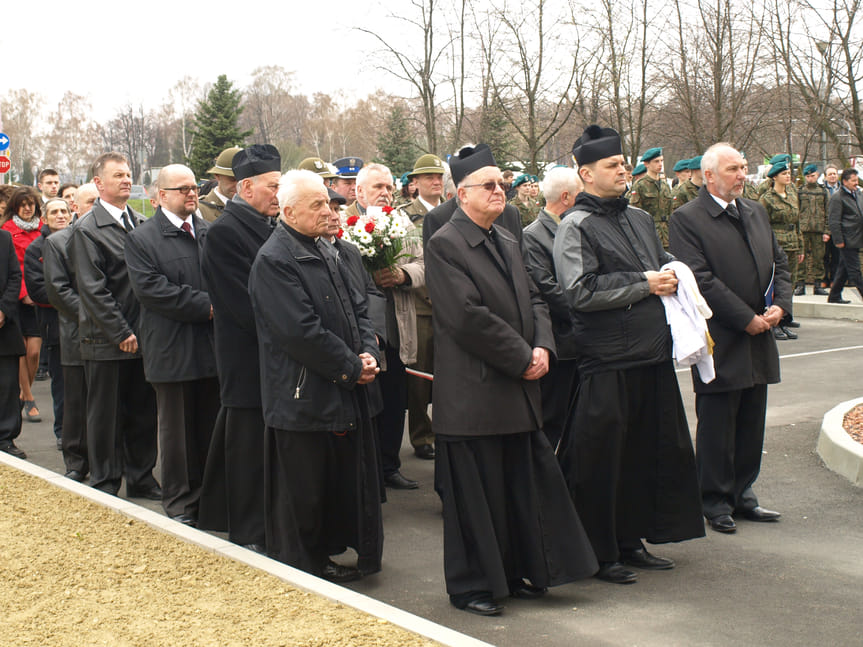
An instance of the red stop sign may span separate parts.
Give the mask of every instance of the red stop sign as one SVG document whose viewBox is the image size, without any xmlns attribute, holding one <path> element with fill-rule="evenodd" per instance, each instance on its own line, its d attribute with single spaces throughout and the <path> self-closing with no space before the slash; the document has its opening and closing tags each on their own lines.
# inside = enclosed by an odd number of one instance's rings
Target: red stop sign
<svg viewBox="0 0 863 647">
<path fill-rule="evenodd" d="M 0 174 L 5 174 L 10 170 L 11 166 L 11 160 L 7 157 L 0 157 Z"/>
</svg>

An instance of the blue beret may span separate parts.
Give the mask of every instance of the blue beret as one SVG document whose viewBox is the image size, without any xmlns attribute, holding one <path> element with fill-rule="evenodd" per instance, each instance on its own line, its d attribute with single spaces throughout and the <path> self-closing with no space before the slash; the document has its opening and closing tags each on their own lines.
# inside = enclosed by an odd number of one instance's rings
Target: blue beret
<svg viewBox="0 0 863 647">
<path fill-rule="evenodd" d="M 701 170 L 701 162 L 703 156 L 699 155 L 699 156 L 694 157 L 689 160 L 688 168 L 691 170 Z"/>
<path fill-rule="evenodd" d="M 804 167 L 803 172 L 804 175 L 809 175 L 809 174 L 817 172 L 817 166 L 814 164 L 809 164 Z"/>
<path fill-rule="evenodd" d="M 772 178 L 781 173 L 790 169 L 788 161 L 783 160 L 773 164 L 767 173 L 767 178 Z"/>
<path fill-rule="evenodd" d="M 662 148 L 657 147 L 646 150 L 642 156 L 642 162 L 648 162 L 662 155 Z"/>
<path fill-rule="evenodd" d="M 675 163 L 673 168 L 673 172 L 678 172 L 690 169 L 689 168 L 689 161 L 691 160 L 686 159 L 682 159 Z"/>
<path fill-rule="evenodd" d="M 531 181 L 532 176 L 528 174 L 522 174 L 515 179 L 512 184 L 512 188 L 515 188 L 523 184 Z"/>
<path fill-rule="evenodd" d="M 769 162 L 772 165 L 782 162 L 786 162 L 790 163 L 791 157 L 789 154 L 777 154 L 770 159 Z"/>
<path fill-rule="evenodd" d="M 646 168 L 644 164 L 640 162 L 634 167 L 633 171 L 633 175 L 640 175 L 646 173 Z"/>
</svg>

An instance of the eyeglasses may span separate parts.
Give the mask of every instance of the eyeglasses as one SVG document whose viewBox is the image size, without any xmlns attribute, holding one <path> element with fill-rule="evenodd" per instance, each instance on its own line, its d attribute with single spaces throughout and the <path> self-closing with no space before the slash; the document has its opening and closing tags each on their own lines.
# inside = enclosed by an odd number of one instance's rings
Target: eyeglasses
<svg viewBox="0 0 863 647">
<path fill-rule="evenodd" d="M 181 194 L 186 195 L 198 188 L 195 186 L 179 186 L 181 187 L 163 188 L 160 190 L 167 191 L 179 191 Z"/>
<path fill-rule="evenodd" d="M 461 188 L 466 188 L 481 187 L 489 193 L 493 193 L 498 188 L 505 193 L 506 191 L 506 186 L 503 181 L 488 181 L 483 183 L 477 184 L 465 185 Z"/>
</svg>

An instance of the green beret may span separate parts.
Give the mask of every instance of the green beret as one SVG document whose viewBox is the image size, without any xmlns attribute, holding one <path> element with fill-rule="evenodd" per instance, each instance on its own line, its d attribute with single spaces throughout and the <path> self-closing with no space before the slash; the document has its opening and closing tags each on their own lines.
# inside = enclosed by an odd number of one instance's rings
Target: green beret
<svg viewBox="0 0 863 647">
<path fill-rule="evenodd" d="M 662 148 L 658 147 L 654 147 L 656 148 L 651 148 L 645 151 L 642 157 L 641 161 L 644 163 L 648 162 L 662 155 Z"/>
<path fill-rule="evenodd" d="M 687 167 L 691 170 L 701 170 L 701 162 L 703 156 L 699 155 L 690 159 Z"/>
<path fill-rule="evenodd" d="M 538 183 L 539 181 L 539 180 L 538 176 L 534 175 L 532 175 L 530 176 L 532 184 L 533 183 Z"/>
<path fill-rule="evenodd" d="M 690 169 L 689 168 L 689 161 L 691 160 L 686 159 L 682 159 L 675 163 L 673 168 L 673 172 L 678 172 Z"/>
<path fill-rule="evenodd" d="M 635 175 L 640 175 L 646 173 L 646 168 L 644 164 L 640 162 L 634 168 L 632 173 L 635 177 Z"/>
<path fill-rule="evenodd" d="M 772 178 L 781 173 L 789 169 L 789 163 L 785 160 L 779 161 L 781 162 L 774 163 L 767 173 L 767 178 Z"/>
<path fill-rule="evenodd" d="M 401 184 L 403 187 L 408 185 L 410 181 L 409 173 L 407 172 L 406 172 L 401 176 L 400 180 Z"/>
<path fill-rule="evenodd" d="M 515 188 L 523 184 L 531 181 L 531 176 L 527 174 L 522 174 L 515 179 L 512 184 L 512 188 Z"/>
<path fill-rule="evenodd" d="M 803 169 L 803 174 L 806 175 L 817 172 L 817 166 L 814 164 L 807 164 Z"/>
<path fill-rule="evenodd" d="M 789 154 L 778 154 L 774 156 L 768 161 L 772 166 L 781 162 L 786 162 L 790 163 L 791 157 Z"/>
</svg>

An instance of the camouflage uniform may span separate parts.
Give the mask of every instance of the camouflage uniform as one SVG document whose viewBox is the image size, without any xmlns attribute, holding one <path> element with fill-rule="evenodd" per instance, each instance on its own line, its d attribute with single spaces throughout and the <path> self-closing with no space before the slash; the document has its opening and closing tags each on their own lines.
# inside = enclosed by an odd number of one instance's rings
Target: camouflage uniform
<svg viewBox="0 0 863 647">
<path fill-rule="evenodd" d="M 743 198 L 755 201 L 759 201 L 760 195 L 757 188 L 754 185 L 747 181 L 745 181 L 742 196 Z"/>
<path fill-rule="evenodd" d="M 630 204 L 647 212 L 653 217 L 656 230 L 664 249 L 668 250 L 668 219 L 672 210 L 672 197 L 670 188 L 664 180 L 654 180 L 649 175 L 645 175 L 634 184 L 630 193 L 629 200 Z"/>
<path fill-rule="evenodd" d="M 799 232 L 799 207 L 797 193 L 790 191 L 790 184 L 786 189 L 786 197 L 781 197 L 772 187 L 766 190 L 760 199 L 768 214 L 772 228 L 777 239 L 787 256 L 792 285 L 796 285 L 799 279 L 798 274 L 798 257 L 803 247 Z"/>
<path fill-rule="evenodd" d="M 756 197 L 749 199 L 759 200 L 769 188 L 773 186 L 773 178 L 766 178 L 757 186 L 755 193 Z M 786 192 L 789 194 L 794 194 L 796 198 L 798 190 L 793 182 L 786 186 Z M 745 188 L 748 182 L 744 186 L 744 197 L 747 197 L 745 193 Z"/>
<path fill-rule="evenodd" d="M 676 187 L 672 192 L 672 210 L 674 210 L 686 203 L 696 198 L 700 189 L 700 186 L 694 184 L 691 179 L 687 179 Z"/>
<path fill-rule="evenodd" d="M 532 222 L 537 218 L 540 208 L 538 204 L 531 199 L 529 199 L 527 204 L 523 203 L 517 196 L 509 203 L 516 206 L 519 211 L 523 228 Z"/>
<path fill-rule="evenodd" d="M 829 198 L 827 189 L 816 183 L 807 183 L 799 191 L 799 198 L 800 228 L 802 233 L 804 260 L 804 270 L 799 277 L 802 282 L 819 285 L 824 272 L 823 260 L 825 245 L 822 235 L 829 232 L 827 225 L 827 206 Z"/>
</svg>

